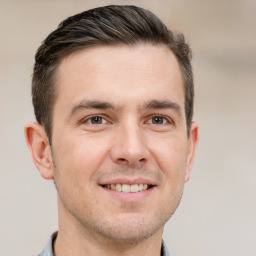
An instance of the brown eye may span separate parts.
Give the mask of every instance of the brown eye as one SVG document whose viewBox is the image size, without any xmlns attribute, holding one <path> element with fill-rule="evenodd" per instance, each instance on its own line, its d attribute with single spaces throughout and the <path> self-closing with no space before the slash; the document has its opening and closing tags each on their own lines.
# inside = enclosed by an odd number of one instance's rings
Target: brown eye
<svg viewBox="0 0 256 256">
<path fill-rule="evenodd" d="M 88 123 L 95 124 L 103 124 L 104 123 L 104 119 L 102 117 L 98 116 L 93 116 L 95 117 L 91 117 L 88 121 L 90 122 Z"/>
<path fill-rule="evenodd" d="M 160 116 L 154 116 L 156 117 L 152 117 L 152 124 L 161 124 L 166 123 L 166 119 L 164 117 Z"/>
</svg>

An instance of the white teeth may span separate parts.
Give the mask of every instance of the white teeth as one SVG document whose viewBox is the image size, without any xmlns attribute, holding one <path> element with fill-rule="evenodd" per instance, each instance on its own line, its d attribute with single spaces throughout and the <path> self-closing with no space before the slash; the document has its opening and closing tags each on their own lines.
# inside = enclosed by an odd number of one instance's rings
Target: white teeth
<svg viewBox="0 0 256 256">
<path fill-rule="evenodd" d="M 149 187 L 148 186 L 147 184 L 143 184 L 143 190 L 145 190 Z"/>
<path fill-rule="evenodd" d="M 121 192 L 122 190 L 122 185 L 120 184 L 116 184 L 116 191 L 117 191 Z"/>
<path fill-rule="evenodd" d="M 148 184 L 134 184 L 130 185 L 126 184 L 108 184 L 105 186 L 109 189 L 115 190 L 119 192 L 122 192 L 127 193 L 131 192 L 135 193 L 140 191 L 147 190 L 148 188 Z"/>
<path fill-rule="evenodd" d="M 122 187 L 122 192 L 128 193 L 131 192 L 131 186 L 126 184 L 123 184 Z"/>
<path fill-rule="evenodd" d="M 136 184 L 134 184 L 130 186 L 130 191 L 133 192 L 138 192 L 138 185 Z"/>
<path fill-rule="evenodd" d="M 138 186 L 138 190 L 141 191 L 143 190 L 143 184 L 139 184 Z"/>
</svg>

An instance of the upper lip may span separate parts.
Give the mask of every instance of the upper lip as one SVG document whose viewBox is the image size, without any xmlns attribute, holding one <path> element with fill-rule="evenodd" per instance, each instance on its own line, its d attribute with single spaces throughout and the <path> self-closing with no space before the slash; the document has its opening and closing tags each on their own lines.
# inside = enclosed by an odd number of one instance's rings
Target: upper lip
<svg viewBox="0 0 256 256">
<path fill-rule="evenodd" d="M 155 186 L 157 184 L 150 179 L 148 178 L 141 178 L 128 178 L 122 177 L 124 178 L 119 177 L 121 178 L 115 178 L 106 180 L 102 182 L 100 182 L 100 185 L 104 185 L 117 184 L 126 184 L 130 185 L 137 184 L 146 184 Z"/>
</svg>

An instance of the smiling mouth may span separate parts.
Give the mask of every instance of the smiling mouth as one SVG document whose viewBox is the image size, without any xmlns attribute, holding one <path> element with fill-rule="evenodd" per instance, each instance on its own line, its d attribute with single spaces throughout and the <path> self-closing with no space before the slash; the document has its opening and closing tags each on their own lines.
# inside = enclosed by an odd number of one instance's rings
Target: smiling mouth
<svg viewBox="0 0 256 256">
<path fill-rule="evenodd" d="M 144 191 L 149 189 L 153 187 L 153 185 L 145 184 L 131 184 L 133 185 L 125 184 L 108 184 L 104 185 L 100 185 L 103 187 L 109 189 L 114 190 L 118 192 L 130 193 L 134 193 Z"/>
</svg>

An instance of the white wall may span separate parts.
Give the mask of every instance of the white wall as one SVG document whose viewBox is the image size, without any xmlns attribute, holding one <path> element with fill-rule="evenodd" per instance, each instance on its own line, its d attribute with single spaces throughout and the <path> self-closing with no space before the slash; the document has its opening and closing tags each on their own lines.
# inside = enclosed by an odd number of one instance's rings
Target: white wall
<svg viewBox="0 0 256 256">
<path fill-rule="evenodd" d="M 256 114 L 256 18 L 256 2 L 252 0 L 225 0 L 219 1 L 209 0 L 115 1 L 45 1 L 0 0 L 0 155 L 0 256 L 35 255 L 42 248 L 51 232 L 57 228 L 56 192 L 53 183 L 42 179 L 31 160 L 23 135 L 23 124 L 34 119 L 30 94 L 30 82 L 35 51 L 45 37 L 66 17 L 84 10 L 104 4 L 117 3 L 134 3 L 151 10 L 161 17 L 172 28 L 183 31 L 194 49 L 194 65 L 196 88 L 196 96 L 195 119 L 200 123 L 200 142 L 191 180 L 186 186 L 182 202 L 176 213 L 167 225 L 165 231 L 165 239 L 173 255 L 192 256 L 256 256 Z"/>
</svg>

